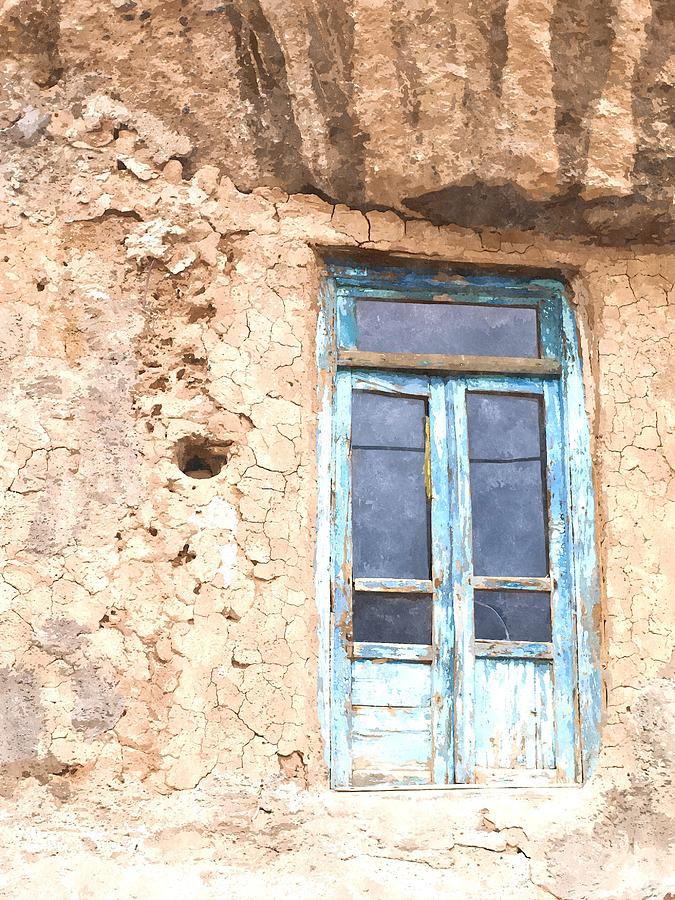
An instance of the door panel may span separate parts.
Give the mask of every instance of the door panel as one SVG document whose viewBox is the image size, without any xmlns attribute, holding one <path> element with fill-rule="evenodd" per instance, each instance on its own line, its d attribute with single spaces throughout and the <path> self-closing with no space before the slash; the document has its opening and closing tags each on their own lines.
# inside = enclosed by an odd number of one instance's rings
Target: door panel
<svg viewBox="0 0 675 900">
<path fill-rule="evenodd" d="M 434 776 L 434 737 L 440 703 L 432 704 L 433 672 L 437 658 L 435 640 L 439 617 L 436 613 L 438 570 L 432 563 L 432 544 L 438 519 L 431 475 L 432 460 L 431 433 L 430 379 L 356 373 L 344 373 L 336 417 L 337 469 L 342 473 L 341 491 L 336 491 L 335 545 L 341 564 L 334 571 L 334 636 L 333 655 L 334 683 L 344 694 L 344 706 L 338 701 L 336 715 L 347 719 L 343 726 L 334 726 L 333 781 L 336 786 L 430 784 Z M 337 496 L 349 484 L 350 503 L 338 505 Z M 435 405 L 445 415 L 443 403 Z"/>
<path fill-rule="evenodd" d="M 519 659 L 499 659 L 477 658 L 475 665 L 475 704 L 474 708 L 476 767 L 485 771 L 500 769 L 555 769 L 552 697 L 551 662 Z"/>
<path fill-rule="evenodd" d="M 363 786 L 381 784 L 430 784 L 432 776 L 431 763 L 432 751 L 430 666 L 426 664 L 401 662 L 354 661 L 352 668 L 352 786 Z"/>
<path fill-rule="evenodd" d="M 574 699 L 570 670 L 574 637 L 565 623 L 564 610 L 570 607 L 570 593 L 563 574 L 567 566 L 568 527 L 560 434 L 558 385 L 535 380 L 474 378 L 448 382 L 449 414 L 453 423 L 457 472 L 454 485 L 459 507 L 453 519 L 453 566 L 459 635 L 456 652 L 462 675 L 457 689 L 458 779 L 513 784 L 514 773 L 531 780 L 573 781 L 576 769 L 567 749 L 574 746 L 574 732 L 561 741 L 560 733 L 571 721 Z"/>
<path fill-rule="evenodd" d="M 570 542 L 558 383 L 535 378 L 479 376 L 442 378 L 339 371 L 336 382 L 333 547 L 333 638 L 331 662 L 333 699 L 332 780 L 335 787 L 384 786 L 485 782 L 507 784 L 571 781 L 575 778 L 574 637 L 568 555 Z"/>
</svg>

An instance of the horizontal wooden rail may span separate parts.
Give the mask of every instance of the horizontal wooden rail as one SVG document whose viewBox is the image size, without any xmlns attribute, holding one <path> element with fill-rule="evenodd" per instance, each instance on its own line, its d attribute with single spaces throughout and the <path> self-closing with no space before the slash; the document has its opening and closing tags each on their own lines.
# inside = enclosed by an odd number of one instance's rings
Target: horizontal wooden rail
<svg viewBox="0 0 675 900">
<path fill-rule="evenodd" d="M 353 659 L 362 659 L 386 661 L 406 661 L 432 662 L 434 655 L 433 645 L 415 644 L 405 644 L 370 642 L 353 642 L 348 648 L 348 655 Z"/>
<path fill-rule="evenodd" d="M 495 641 L 485 641 L 475 640 L 474 645 L 475 658 L 500 658 L 523 659 L 536 659 L 551 660 L 553 656 L 553 648 L 551 643 L 541 642 Z"/>
<path fill-rule="evenodd" d="M 473 576 L 470 580 L 471 586 L 476 590 L 506 590 L 537 591 L 550 592 L 551 588 L 551 580 L 548 576 L 544 577 L 499 577 Z"/>
<path fill-rule="evenodd" d="M 338 351 L 338 365 L 350 368 L 407 371 L 430 374 L 489 374 L 522 375 L 545 377 L 554 377 L 560 375 L 561 367 L 559 360 L 546 358 L 476 356 L 378 352 L 349 349 L 343 349 Z"/>
<path fill-rule="evenodd" d="M 401 579 L 369 578 L 359 579 L 354 579 L 354 590 L 358 592 L 401 593 L 416 593 L 429 594 L 433 592 L 433 583 L 429 580 Z"/>
</svg>

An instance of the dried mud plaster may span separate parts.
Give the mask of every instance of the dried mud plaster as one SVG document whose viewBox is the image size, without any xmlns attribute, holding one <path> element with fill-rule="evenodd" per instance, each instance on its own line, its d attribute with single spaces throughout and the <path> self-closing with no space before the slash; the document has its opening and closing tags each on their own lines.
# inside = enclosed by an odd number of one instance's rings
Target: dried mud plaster
<svg viewBox="0 0 675 900">
<path fill-rule="evenodd" d="M 464 54 L 443 76 L 471 120 L 457 125 L 451 105 L 432 103 L 441 73 L 430 58 L 436 26 L 419 6 L 385 8 L 361 3 L 356 15 L 333 3 L 327 16 L 307 3 L 301 28 L 291 14 L 294 4 L 204 4 L 194 13 L 178 4 L 26 4 L 12 0 L 4 10 L 4 74 L 0 281 L 2 556 L 0 572 L 0 781 L 4 811 L 1 889 L 7 897 L 37 893 L 49 878 L 53 896 L 132 896 L 164 896 L 178 885 L 190 896 L 265 896 L 288 889 L 302 896 L 408 896 L 632 898 L 668 895 L 674 826 L 672 539 L 672 368 L 675 259 L 660 225 L 644 232 L 658 243 L 598 247 L 580 211 L 592 203 L 637 210 L 631 229 L 660 206 L 635 200 L 635 173 L 644 173 L 646 195 L 669 184 L 647 175 L 660 167 L 657 84 L 670 65 L 656 45 L 655 22 L 670 28 L 663 7 L 591 11 L 579 2 L 576 19 L 601 36 L 610 31 L 633 67 L 632 95 L 608 51 L 604 74 L 577 93 L 560 9 L 537 4 L 533 33 L 523 35 L 516 3 L 497 5 L 487 30 L 462 7 L 438 38 Z M 314 595 L 316 384 L 314 349 L 322 248 L 339 247 L 482 266 L 564 271 L 581 330 L 598 506 L 606 712 L 598 772 L 585 788 L 545 792 L 500 790 L 344 796 L 328 793 L 317 709 L 317 619 Z M 523 140 L 511 161 L 474 150 L 441 152 L 449 132 L 470 149 L 486 139 L 472 113 L 477 95 L 489 101 L 485 128 L 506 122 Z M 219 34 L 228 38 L 219 77 L 234 80 L 246 115 L 228 130 L 214 110 L 232 97 L 203 73 Z M 454 163 L 489 184 L 506 171 L 521 213 L 504 216 L 484 189 L 448 182 Z M 577 222 L 565 239 L 537 227 L 563 185 Z M 367 49 L 378 32 L 398 49 L 389 75 Z M 115 91 L 81 64 L 94 45 L 114 77 Z M 529 91 L 529 58 L 551 103 L 516 101 Z M 256 42 L 266 63 L 254 96 L 251 70 Z M 492 40 L 503 50 L 484 72 L 477 61 Z M 388 79 L 399 86 L 402 108 L 382 102 Z M 308 186 L 353 205 L 286 191 Z M 605 141 L 597 116 L 612 116 L 612 142 Z M 158 59 L 155 44 L 161 36 L 177 50 Z M 336 78 L 326 74 L 326 26 Z M 401 197 L 447 193 L 405 207 Z"/>
</svg>

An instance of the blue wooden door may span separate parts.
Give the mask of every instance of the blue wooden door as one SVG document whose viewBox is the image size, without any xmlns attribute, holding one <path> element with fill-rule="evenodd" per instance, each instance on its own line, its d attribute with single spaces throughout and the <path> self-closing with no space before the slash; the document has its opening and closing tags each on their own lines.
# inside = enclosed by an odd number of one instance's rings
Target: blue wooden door
<svg viewBox="0 0 675 900">
<path fill-rule="evenodd" d="M 332 777 L 334 786 L 403 785 L 446 783 L 452 780 L 452 622 L 450 611 L 449 544 L 449 483 L 447 477 L 447 442 L 444 386 L 442 379 L 343 371 L 337 377 L 335 429 L 335 495 L 333 533 L 333 640 L 332 671 L 334 704 L 332 754 Z"/>
<path fill-rule="evenodd" d="M 461 782 L 530 783 L 575 779 L 573 621 L 568 573 L 569 538 L 559 382 L 545 379 L 407 375 L 345 369 L 337 372 L 335 400 L 332 547 L 332 780 L 334 787 L 397 786 Z"/>
<path fill-rule="evenodd" d="M 454 460 L 451 514 L 453 591 L 459 677 L 455 686 L 456 781 L 463 782 L 527 784 L 574 781 L 576 771 L 574 705 L 574 628 L 570 579 L 570 538 L 559 382 L 542 379 L 481 377 L 451 379 L 447 383 L 447 404 Z"/>
</svg>

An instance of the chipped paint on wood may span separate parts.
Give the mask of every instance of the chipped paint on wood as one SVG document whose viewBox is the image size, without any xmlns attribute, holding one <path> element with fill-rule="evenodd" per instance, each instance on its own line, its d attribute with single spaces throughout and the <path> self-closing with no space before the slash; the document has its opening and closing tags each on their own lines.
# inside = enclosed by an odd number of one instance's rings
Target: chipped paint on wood
<svg viewBox="0 0 675 900">
<path fill-rule="evenodd" d="M 473 576 L 471 579 L 471 584 L 474 590 L 498 590 L 543 591 L 547 592 L 551 590 L 551 579 L 547 577 L 535 578 L 537 577 L 525 577 L 521 578 L 513 577 L 497 577 Z"/>
<path fill-rule="evenodd" d="M 346 652 L 351 612 L 351 492 L 350 488 L 351 376 L 349 372 L 338 371 L 335 378 L 335 406 L 334 419 L 335 475 L 333 496 L 332 559 L 332 624 L 331 669 L 332 704 L 331 777 L 333 785 L 347 785 L 351 780 L 351 664 Z"/>
<path fill-rule="evenodd" d="M 387 643 L 353 642 L 350 646 L 352 659 L 401 660 L 431 662 L 434 657 L 434 649 L 432 645 L 424 645 Z"/>
<path fill-rule="evenodd" d="M 449 468 L 452 548 L 451 571 L 455 634 L 454 677 L 455 781 L 464 783 L 474 781 L 474 732 L 473 728 L 474 652 L 473 589 L 471 585 L 472 565 L 472 533 L 468 454 L 468 441 L 465 396 L 466 390 L 465 383 L 458 380 L 451 380 L 446 383 L 446 399 L 448 414 L 449 441 L 454 453 L 454 465 Z"/>
<path fill-rule="evenodd" d="M 362 660 L 355 660 L 352 665 L 352 704 L 356 706 L 428 707 L 431 699 L 431 674 L 429 665 L 407 662 L 398 662 Z"/>
<path fill-rule="evenodd" d="M 315 557 L 315 591 L 318 619 L 317 633 L 318 641 L 318 663 L 317 672 L 318 712 L 326 765 L 330 766 L 331 727 L 330 718 L 330 623 L 331 589 L 331 489 L 333 464 L 332 416 L 335 344 L 333 326 L 335 318 L 335 303 L 332 279 L 324 279 L 321 285 L 316 347 L 316 360 L 319 377 L 317 392 L 318 408 L 317 435 L 317 514 Z"/>
<path fill-rule="evenodd" d="M 555 769 L 553 725 L 551 663 L 526 660 L 477 659 L 475 665 L 475 764 L 482 769 Z"/>
<path fill-rule="evenodd" d="M 344 367 L 336 377 L 334 440 L 336 444 L 333 519 L 333 786 L 400 786 L 418 784 L 479 781 L 505 783 L 529 783 L 571 781 L 580 773 L 574 756 L 579 743 L 575 688 L 575 603 L 581 606 L 580 586 L 597 578 L 592 538 L 592 496 L 587 423 L 573 438 L 569 456 L 571 477 L 566 476 L 565 425 L 573 433 L 575 417 L 584 419 L 580 375 L 572 319 L 559 283 L 508 278 L 440 276 L 375 267 L 339 266 L 334 270 L 338 287 L 339 364 Z M 432 580 L 378 578 L 351 581 L 349 437 L 352 389 L 428 398 L 431 440 Z M 546 412 L 551 578 L 472 577 L 472 546 L 465 391 L 471 390 L 542 395 Z M 530 305 L 538 307 L 541 359 L 514 360 L 456 357 L 439 360 L 413 354 L 368 354 L 357 350 L 355 302 L 358 296 Z M 432 646 L 352 642 L 350 623 L 351 589 L 397 594 L 434 593 L 434 641 Z M 553 643 L 473 641 L 473 590 L 549 590 L 553 597 Z M 429 719 L 428 744 L 421 740 L 408 745 L 395 728 L 382 731 L 393 736 L 376 744 L 387 749 L 388 758 L 373 756 L 375 734 L 362 734 L 352 717 L 353 706 L 382 710 L 386 716 L 409 707 L 424 710 Z M 594 703 L 594 686 L 583 673 L 592 667 L 593 639 L 585 638 L 579 666 L 582 682 L 581 729 L 595 727 L 600 713 L 585 714 Z M 582 535 L 584 564 L 573 560 L 568 514 L 581 479 L 585 498 L 582 526 L 573 533 Z M 576 385 L 577 394 L 561 409 L 560 365 L 561 351 L 561 309 L 566 311 L 564 386 Z M 588 607 L 581 615 L 579 633 L 590 627 Z M 585 765 L 591 743 L 584 738 Z"/>
<path fill-rule="evenodd" d="M 551 595 L 554 683 L 556 760 L 561 780 L 574 781 L 576 777 L 575 749 L 578 744 L 577 721 L 575 713 L 576 684 L 575 648 L 576 639 L 571 577 L 572 566 L 567 485 L 564 461 L 564 445 L 559 383 L 545 384 L 547 482 L 549 505 L 549 565 L 552 581 Z"/>
<path fill-rule="evenodd" d="M 429 404 L 431 483 L 432 492 L 431 513 L 432 573 L 435 590 L 434 599 L 433 638 L 436 654 L 432 669 L 433 723 L 433 753 L 434 783 L 446 784 L 454 780 L 454 730 L 452 717 L 454 698 L 454 647 L 455 637 L 452 598 L 452 580 L 449 536 L 451 529 L 447 410 L 444 381 L 440 378 L 432 378 L 430 382 L 431 391 Z"/>
<path fill-rule="evenodd" d="M 591 438 L 585 402 L 577 329 L 573 313 L 566 299 L 563 304 L 563 347 L 565 364 L 563 378 L 567 441 L 567 455 L 569 474 L 569 501 L 574 551 L 572 562 L 572 574 L 577 622 L 579 711 L 581 735 L 581 759 L 584 780 L 591 776 L 599 754 L 603 706 L 601 658 L 599 626 L 600 614 L 600 594 L 595 525 L 595 497 L 591 456 Z"/>
<path fill-rule="evenodd" d="M 360 592 L 395 593 L 424 593 L 428 594 L 433 592 L 433 582 L 429 580 L 403 579 L 371 578 L 358 578 L 354 580 L 354 590 Z"/>
<path fill-rule="evenodd" d="M 425 376 L 417 376 L 392 373 L 385 373 L 379 374 L 373 371 L 353 371 L 353 386 L 355 390 L 371 390 L 383 393 L 407 396 L 427 397 L 429 393 L 429 379 Z"/>
<path fill-rule="evenodd" d="M 476 658 L 483 657 L 525 659 L 553 659 L 553 654 L 552 644 L 544 642 L 493 641 L 485 641 L 475 640 L 474 650 Z"/>
</svg>

